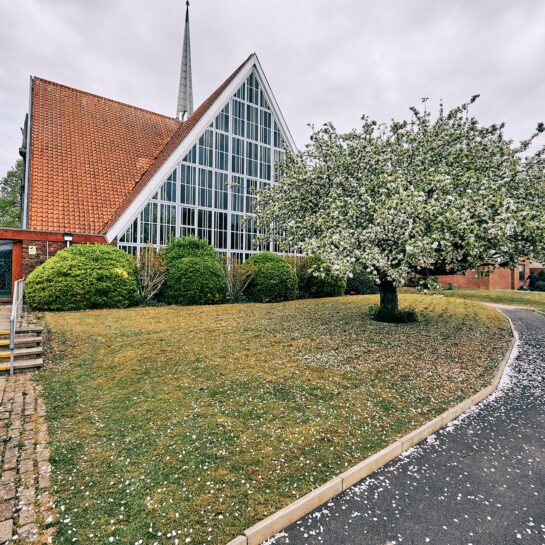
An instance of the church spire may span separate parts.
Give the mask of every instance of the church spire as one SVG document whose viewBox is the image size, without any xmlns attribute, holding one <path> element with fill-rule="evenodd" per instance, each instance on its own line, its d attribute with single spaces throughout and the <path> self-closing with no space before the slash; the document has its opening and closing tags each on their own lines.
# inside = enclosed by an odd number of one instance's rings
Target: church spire
<svg viewBox="0 0 545 545">
<path fill-rule="evenodd" d="M 193 113 L 193 98 L 192 79 L 191 56 L 190 38 L 189 15 L 189 0 L 186 0 L 186 9 L 185 28 L 182 58 L 179 89 L 177 109 L 177 118 L 183 121 Z"/>
</svg>

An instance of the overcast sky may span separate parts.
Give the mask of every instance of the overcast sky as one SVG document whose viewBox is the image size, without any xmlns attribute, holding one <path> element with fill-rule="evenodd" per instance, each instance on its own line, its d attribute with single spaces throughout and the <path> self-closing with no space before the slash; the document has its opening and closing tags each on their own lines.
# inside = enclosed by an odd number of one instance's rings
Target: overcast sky
<svg viewBox="0 0 545 545">
<path fill-rule="evenodd" d="M 482 96 L 474 111 L 483 122 L 507 122 L 507 135 L 518 140 L 530 134 L 538 121 L 545 120 L 545 0 L 193 0 L 190 8 L 194 91 L 197 105 L 221 83 L 252 51 L 257 53 L 298 146 L 303 146 L 309 135 L 307 124 L 331 121 L 343 130 L 355 127 L 364 113 L 380 121 L 408 116 L 408 106 L 418 105 L 423 96 L 435 104 L 443 98 L 447 106 L 455 105 L 478 93 Z M 175 114 L 185 8 L 183 0 L 0 0 L 0 175 L 16 160 L 21 139 L 19 130 L 28 107 L 29 75 L 34 75 L 169 115 Z"/>
</svg>

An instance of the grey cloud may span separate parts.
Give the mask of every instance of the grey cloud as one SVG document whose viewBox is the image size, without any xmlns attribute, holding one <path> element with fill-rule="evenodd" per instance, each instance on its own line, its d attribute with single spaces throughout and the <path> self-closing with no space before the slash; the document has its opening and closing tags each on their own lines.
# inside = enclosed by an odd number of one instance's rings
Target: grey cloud
<svg viewBox="0 0 545 545">
<path fill-rule="evenodd" d="M 484 123 L 506 121 L 508 135 L 517 140 L 526 137 L 540 120 L 545 120 L 545 4 L 540 0 L 328 0 L 193 0 L 191 7 L 193 65 L 196 102 L 205 98 L 250 52 L 257 52 L 296 140 L 301 147 L 309 135 L 308 123 L 320 124 L 329 120 L 343 130 L 357 126 L 363 113 L 381 121 L 407 116 L 408 108 L 426 95 L 435 106 L 441 98 L 450 107 L 479 92 L 482 97 L 473 110 Z M 0 174 L 15 161 L 20 140 L 19 129 L 28 105 L 28 77 L 32 74 L 173 116 L 175 109 L 185 7 L 183 0 L 0 0 Z"/>
</svg>

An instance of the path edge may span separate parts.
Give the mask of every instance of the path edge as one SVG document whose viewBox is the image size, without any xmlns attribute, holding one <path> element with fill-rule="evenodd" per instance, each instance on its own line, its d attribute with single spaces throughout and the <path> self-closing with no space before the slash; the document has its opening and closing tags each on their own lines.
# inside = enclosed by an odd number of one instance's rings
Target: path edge
<svg viewBox="0 0 545 545">
<path fill-rule="evenodd" d="M 512 338 L 508 348 L 498 367 L 492 383 L 480 391 L 394 442 L 387 447 L 331 479 L 323 485 L 315 489 L 247 529 L 240 535 L 230 541 L 227 545 L 260 545 L 301 518 L 327 502 L 340 493 L 387 464 L 411 448 L 420 443 L 487 398 L 497 390 L 507 366 L 516 354 L 520 340 L 517 332 L 511 319 L 498 306 L 490 305 L 507 318 L 512 334 Z"/>
</svg>

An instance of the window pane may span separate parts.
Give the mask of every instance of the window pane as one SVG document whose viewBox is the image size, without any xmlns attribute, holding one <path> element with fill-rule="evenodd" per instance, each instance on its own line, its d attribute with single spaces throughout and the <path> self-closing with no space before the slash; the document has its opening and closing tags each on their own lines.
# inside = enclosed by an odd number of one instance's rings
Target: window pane
<svg viewBox="0 0 545 545">
<path fill-rule="evenodd" d="M 254 242 L 256 230 L 255 219 L 247 219 L 245 226 L 245 241 L 246 245 L 245 249 L 249 251 L 255 250 L 254 246 Z"/>
<path fill-rule="evenodd" d="M 177 171 L 176 168 L 162 186 L 159 195 L 160 200 L 170 202 L 175 202 L 176 198 L 176 183 Z"/>
<path fill-rule="evenodd" d="M 138 219 L 135 219 L 131 225 L 123 235 L 119 238 L 119 242 L 132 243 L 137 243 L 137 237 Z"/>
<path fill-rule="evenodd" d="M 231 195 L 231 206 L 233 211 L 244 212 L 244 178 L 237 176 L 233 176 L 233 181 L 229 184 Z"/>
<path fill-rule="evenodd" d="M 227 171 L 229 167 L 229 136 L 226 134 L 216 133 L 216 169 L 223 170 Z"/>
<path fill-rule="evenodd" d="M 148 244 L 157 245 L 157 217 L 158 213 L 157 208 L 157 203 L 153 202 L 149 202 L 141 213 L 141 224 L 140 243 L 145 245 Z"/>
<path fill-rule="evenodd" d="M 231 214 L 231 249 L 236 250 L 243 250 L 243 241 L 242 220 L 243 216 L 236 214 Z"/>
<path fill-rule="evenodd" d="M 247 153 L 246 172 L 247 176 L 257 177 L 259 176 L 258 167 L 258 145 L 247 141 L 247 145 L 246 149 Z"/>
<path fill-rule="evenodd" d="M 275 119 L 274 122 L 274 147 L 282 149 L 284 146 L 284 142 L 281 133 L 280 129 Z"/>
<path fill-rule="evenodd" d="M 225 132 L 229 132 L 229 104 L 227 104 L 217 117 L 215 123 L 216 129 Z"/>
<path fill-rule="evenodd" d="M 225 212 L 215 212 L 214 246 L 219 249 L 227 249 L 227 218 L 228 214 Z"/>
<path fill-rule="evenodd" d="M 198 218 L 197 237 L 204 240 L 208 241 L 209 245 L 213 243 L 212 218 L 213 211 L 203 210 L 198 210 Z"/>
<path fill-rule="evenodd" d="M 238 100 L 233 100 L 232 104 L 233 112 L 233 134 L 240 136 L 245 136 L 245 104 Z"/>
<path fill-rule="evenodd" d="M 180 198 L 182 204 L 187 204 L 194 205 L 195 203 L 196 172 L 196 168 L 188 165 L 182 164 L 181 167 L 181 194 Z"/>
<path fill-rule="evenodd" d="M 192 149 L 189 152 L 184 158 L 183 161 L 189 163 L 196 164 L 197 162 L 197 145 L 194 145 Z"/>
<path fill-rule="evenodd" d="M 203 169 L 199 169 L 199 185 L 198 192 L 199 196 L 198 201 L 199 206 L 212 207 L 213 196 L 212 191 L 213 187 L 212 182 L 212 176 L 213 174 L 211 170 Z"/>
<path fill-rule="evenodd" d="M 200 137 L 199 142 L 199 164 L 204 166 L 213 167 L 213 130 L 207 129 L 204 134 Z"/>
<path fill-rule="evenodd" d="M 254 213 L 254 206 L 256 195 L 256 191 L 258 184 L 257 180 L 246 179 L 246 213 L 249 214 Z"/>
<path fill-rule="evenodd" d="M 260 113 L 260 122 L 261 130 L 260 139 L 263 144 L 271 145 L 271 130 L 272 118 L 271 113 L 261 110 Z"/>
<path fill-rule="evenodd" d="M 261 145 L 260 150 L 260 176 L 262 179 L 269 180 L 271 179 L 271 152 L 270 148 Z"/>
<path fill-rule="evenodd" d="M 215 177 L 214 202 L 214 206 L 219 209 L 228 210 L 228 187 L 227 183 L 228 179 L 228 175 L 226 173 L 222 173 L 216 172 Z"/>
<path fill-rule="evenodd" d="M 255 72 L 252 72 L 249 77 L 247 81 L 247 101 L 253 104 L 259 105 L 260 101 L 260 90 L 259 86 Z"/>
<path fill-rule="evenodd" d="M 261 107 L 266 109 L 268 110 L 270 109 L 269 104 L 267 100 L 263 91 L 262 90 L 260 94 L 261 98 Z"/>
<path fill-rule="evenodd" d="M 195 209 L 186 207 L 182 207 L 181 212 L 181 223 L 180 236 L 195 236 Z"/>
<path fill-rule="evenodd" d="M 259 128 L 258 124 L 259 118 L 259 111 L 255 106 L 247 105 L 247 127 L 246 138 L 257 141 L 258 139 Z"/>
<path fill-rule="evenodd" d="M 160 225 L 159 235 L 160 237 L 159 244 L 164 246 L 168 245 L 175 236 L 176 228 L 176 209 L 175 205 L 161 204 Z"/>
<path fill-rule="evenodd" d="M 239 174 L 244 174 L 244 141 L 240 139 L 233 137 L 232 142 L 232 172 Z"/>
<path fill-rule="evenodd" d="M 234 96 L 241 99 L 244 100 L 246 99 L 246 84 L 244 83 L 239 89 Z"/>
</svg>

